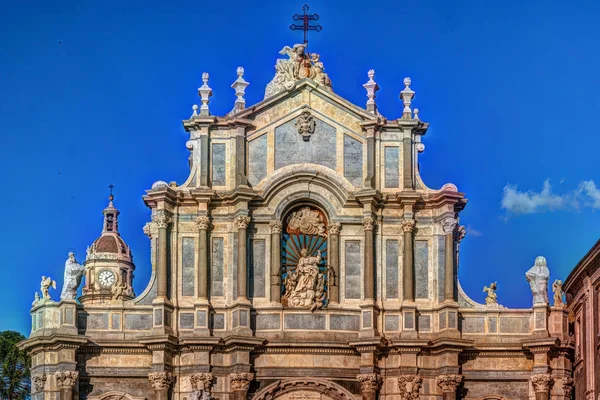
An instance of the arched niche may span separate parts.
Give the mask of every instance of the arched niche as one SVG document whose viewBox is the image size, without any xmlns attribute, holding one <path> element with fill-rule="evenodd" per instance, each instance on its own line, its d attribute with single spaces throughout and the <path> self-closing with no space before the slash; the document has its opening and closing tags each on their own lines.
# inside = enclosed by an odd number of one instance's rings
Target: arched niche
<svg viewBox="0 0 600 400">
<path fill-rule="evenodd" d="M 147 400 L 147 397 L 133 396 L 122 391 L 109 391 L 99 395 L 88 396 L 87 399 L 90 400 Z"/>
<path fill-rule="evenodd" d="M 277 381 L 257 392 L 252 400 L 347 400 L 355 400 L 356 397 L 346 389 L 335 383 L 327 380 L 306 378 L 307 379 L 290 379 Z"/>
</svg>

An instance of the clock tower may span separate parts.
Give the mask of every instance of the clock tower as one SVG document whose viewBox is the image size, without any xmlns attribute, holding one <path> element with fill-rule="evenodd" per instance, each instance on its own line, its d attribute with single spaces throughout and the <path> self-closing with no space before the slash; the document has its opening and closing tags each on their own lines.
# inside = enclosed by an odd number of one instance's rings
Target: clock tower
<svg viewBox="0 0 600 400">
<path fill-rule="evenodd" d="M 118 217 L 120 213 L 114 206 L 113 202 L 112 185 L 108 205 L 103 211 L 104 220 L 102 233 L 87 250 L 86 260 L 83 265 L 86 267 L 85 282 L 80 299 L 82 304 L 103 304 L 133 299 L 134 295 L 132 284 L 133 274 L 135 267 L 129 247 L 120 236 L 118 229 Z"/>
</svg>

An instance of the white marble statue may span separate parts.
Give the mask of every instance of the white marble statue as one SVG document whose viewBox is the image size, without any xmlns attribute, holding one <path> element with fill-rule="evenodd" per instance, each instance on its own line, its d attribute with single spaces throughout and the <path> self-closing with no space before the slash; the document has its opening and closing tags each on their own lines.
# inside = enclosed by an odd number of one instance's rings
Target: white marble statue
<svg viewBox="0 0 600 400">
<path fill-rule="evenodd" d="M 85 267 L 77 263 L 73 252 L 68 252 L 68 258 L 65 263 L 64 280 L 63 287 L 60 298 L 62 300 L 74 300 L 77 294 L 77 290 L 81 282 L 83 276 L 85 272 Z"/>
<path fill-rule="evenodd" d="M 56 289 L 56 281 L 52 280 L 50 277 L 42 276 L 40 287 L 40 289 L 42 293 L 42 299 L 40 300 L 44 301 L 51 300 L 51 298 L 49 294 L 49 288 L 51 287 L 55 289 Z"/>
<path fill-rule="evenodd" d="M 546 259 L 542 256 L 538 256 L 535 260 L 534 266 L 526 272 L 526 278 L 530 285 L 533 296 L 533 304 L 548 304 L 548 283 L 550 272 L 548 268 Z"/>
<path fill-rule="evenodd" d="M 562 287 L 563 283 L 562 280 L 555 280 L 552 286 L 554 297 L 554 306 L 560 306 L 564 305 L 564 303 L 562 297 L 564 294 L 564 290 L 563 292 Z"/>
<path fill-rule="evenodd" d="M 487 305 L 490 305 L 497 304 L 497 296 L 496 292 L 497 286 L 497 282 L 491 282 L 490 287 L 484 286 L 483 291 L 487 293 L 487 296 L 485 300 Z"/>
<path fill-rule="evenodd" d="M 285 290 L 284 298 L 288 307 L 297 308 L 310 308 L 312 311 L 323 306 L 326 297 L 325 288 L 324 274 L 320 274 L 318 265 L 321 261 L 321 253 L 318 249 L 316 256 L 309 256 L 307 248 L 301 249 L 301 256 L 295 270 L 289 272 L 284 282 Z"/>
</svg>

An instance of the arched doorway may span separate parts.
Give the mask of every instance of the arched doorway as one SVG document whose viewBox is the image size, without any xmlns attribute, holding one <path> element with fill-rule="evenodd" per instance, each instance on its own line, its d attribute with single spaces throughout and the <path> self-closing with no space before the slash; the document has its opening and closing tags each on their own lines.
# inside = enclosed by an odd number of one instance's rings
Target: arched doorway
<svg viewBox="0 0 600 400">
<path fill-rule="evenodd" d="M 351 394 L 348 390 L 337 384 L 326 380 L 316 379 L 291 379 L 277 381 L 257 392 L 253 398 L 253 400 L 351 400 L 355 400 L 355 396 Z"/>
<path fill-rule="evenodd" d="M 319 208 L 311 204 L 298 204 L 289 210 L 283 220 L 282 243 L 281 241 L 282 288 L 281 299 L 284 307 L 295 308 L 306 308 L 312 311 L 328 306 L 328 283 L 332 274 L 327 262 L 328 220 L 326 214 Z"/>
</svg>

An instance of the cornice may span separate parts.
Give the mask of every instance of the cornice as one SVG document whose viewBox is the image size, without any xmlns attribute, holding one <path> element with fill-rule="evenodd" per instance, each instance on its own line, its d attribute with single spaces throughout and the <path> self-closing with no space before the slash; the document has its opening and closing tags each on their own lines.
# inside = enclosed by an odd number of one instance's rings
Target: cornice
<svg viewBox="0 0 600 400">
<path fill-rule="evenodd" d="M 49 336 L 38 336 L 27 339 L 18 343 L 17 345 L 20 350 L 28 351 L 31 355 L 41 351 L 68 349 L 76 349 L 88 342 L 88 338 L 84 336 L 79 336 L 59 334 L 54 333 Z"/>
</svg>

